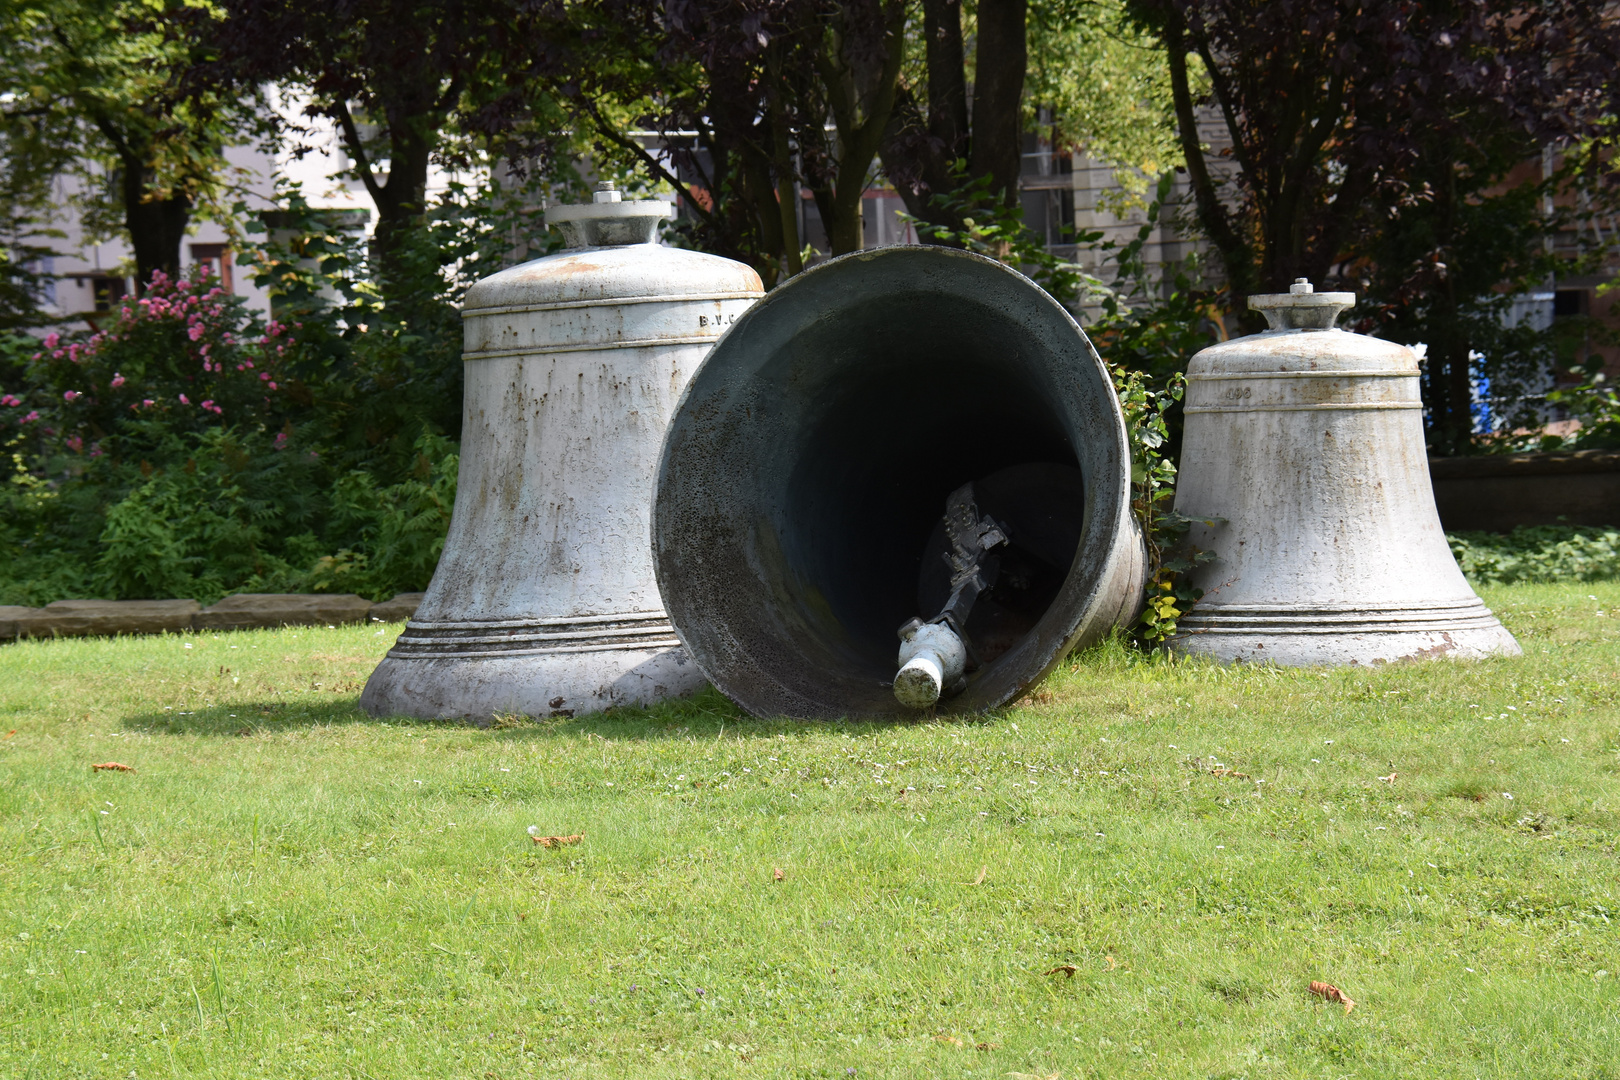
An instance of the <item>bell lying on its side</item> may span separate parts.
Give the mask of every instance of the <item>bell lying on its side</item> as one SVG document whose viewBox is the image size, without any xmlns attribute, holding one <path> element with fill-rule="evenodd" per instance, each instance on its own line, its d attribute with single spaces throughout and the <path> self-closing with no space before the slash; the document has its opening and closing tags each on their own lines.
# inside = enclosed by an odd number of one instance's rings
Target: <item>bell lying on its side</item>
<svg viewBox="0 0 1620 1080">
<path fill-rule="evenodd" d="M 654 560 L 662 597 L 679 638 L 716 687 L 755 715 L 814 717 L 890 715 L 933 703 L 954 711 L 983 710 L 1014 699 L 1069 652 L 1133 618 L 1142 598 L 1143 546 L 1129 509 L 1129 457 L 1123 421 L 1108 373 L 1070 314 L 1028 279 L 991 259 L 943 248 L 897 247 L 852 254 L 793 278 L 739 318 L 692 379 L 664 440 L 653 507 Z"/>
<path fill-rule="evenodd" d="M 1416 355 L 1405 346 L 1332 328 L 1339 314 L 1356 300 L 1352 293 L 1315 293 L 1303 278 L 1289 293 L 1250 297 L 1250 306 L 1266 314 L 1271 330 L 1206 348 L 1189 363 L 1185 430 L 1175 509 L 1186 517 L 1215 521 L 1194 526 L 1189 539 L 1215 556 L 1192 579 L 1206 595 L 1181 622 L 1172 649 L 1230 660 L 1270 661 L 1287 665 L 1367 663 L 1444 656 L 1519 655 L 1519 645 L 1475 595 L 1455 564 L 1438 517 L 1427 467 Z"/>
</svg>

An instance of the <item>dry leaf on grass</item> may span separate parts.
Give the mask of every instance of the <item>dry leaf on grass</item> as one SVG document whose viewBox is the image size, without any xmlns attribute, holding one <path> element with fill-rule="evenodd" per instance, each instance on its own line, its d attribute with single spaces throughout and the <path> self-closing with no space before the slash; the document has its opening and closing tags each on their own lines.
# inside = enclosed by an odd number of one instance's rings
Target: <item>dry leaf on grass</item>
<svg viewBox="0 0 1620 1080">
<path fill-rule="evenodd" d="M 773 877 L 774 881 L 780 882 L 784 880 L 785 876 L 781 868 L 778 867 L 773 869 Z"/>
<path fill-rule="evenodd" d="M 130 766 L 116 762 L 106 762 L 91 765 L 92 771 L 100 771 L 105 770 L 109 771 L 134 772 L 134 768 Z"/>
<path fill-rule="evenodd" d="M 1355 1006 L 1355 1002 L 1334 985 L 1320 981 L 1312 981 L 1309 986 L 1310 992 L 1329 1001 L 1343 1004 L 1345 1012 L 1348 1015 Z"/>
<path fill-rule="evenodd" d="M 540 836 L 538 826 L 530 825 L 527 830 L 534 842 L 542 847 L 551 848 L 580 843 L 583 839 L 583 835 L 579 834 L 568 836 Z"/>
<path fill-rule="evenodd" d="M 1390 775 L 1377 777 L 1377 779 L 1393 786 L 1398 778 L 1398 773 L 1392 770 Z"/>
<path fill-rule="evenodd" d="M 976 1044 L 975 1049 L 979 1051 L 989 1051 L 999 1049 L 1001 1044 L 990 1042 L 981 1042 Z"/>
<path fill-rule="evenodd" d="M 1218 777 L 1228 777 L 1236 779 L 1251 779 L 1250 775 L 1245 773 L 1236 771 L 1228 767 L 1222 766 L 1210 770 L 1210 775 Z"/>
<path fill-rule="evenodd" d="M 1078 970 L 1078 966 L 1071 964 L 1062 964 L 1054 967 L 1043 973 L 1049 976 L 1060 972 L 1064 973 L 1067 977 L 1072 978 Z"/>
<path fill-rule="evenodd" d="M 1009 1072 L 1007 1075 L 1015 1080 L 1061 1080 L 1061 1074 L 1057 1072 L 1047 1075 L 1023 1073 L 1021 1072 Z"/>
<path fill-rule="evenodd" d="M 969 884 L 976 885 L 981 885 L 985 881 L 987 873 L 987 865 L 982 865 L 974 881 Z"/>
<path fill-rule="evenodd" d="M 952 1045 L 959 1047 L 963 1046 L 963 1040 L 954 1036 L 936 1035 L 935 1040 L 940 1043 Z"/>
<path fill-rule="evenodd" d="M 1115 960 L 1111 955 L 1109 955 L 1104 957 L 1106 965 L 1105 970 L 1110 971 L 1116 970 L 1119 966 Z"/>
<path fill-rule="evenodd" d="M 17 729 L 11 729 L 4 738 L 9 739 L 13 737 L 17 733 Z"/>
</svg>

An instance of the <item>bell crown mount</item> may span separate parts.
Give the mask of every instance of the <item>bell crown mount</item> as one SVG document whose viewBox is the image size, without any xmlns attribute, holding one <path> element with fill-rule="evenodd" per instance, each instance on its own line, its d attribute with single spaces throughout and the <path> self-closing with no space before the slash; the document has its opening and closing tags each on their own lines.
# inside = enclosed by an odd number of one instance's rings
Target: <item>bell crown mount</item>
<svg viewBox="0 0 1620 1080">
<path fill-rule="evenodd" d="M 674 205 L 663 200 L 623 201 L 622 194 L 612 182 L 597 183 L 592 203 L 559 205 L 546 210 L 546 222 L 560 230 L 569 249 L 656 243 L 658 223 L 675 215 Z"/>
<path fill-rule="evenodd" d="M 1248 308 L 1261 312 L 1267 320 L 1269 331 L 1322 330 L 1334 329 L 1341 314 L 1356 305 L 1356 294 L 1352 292 L 1315 292 L 1312 284 L 1305 278 L 1298 278 L 1287 293 L 1253 295 L 1248 298 Z"/>
</svg>

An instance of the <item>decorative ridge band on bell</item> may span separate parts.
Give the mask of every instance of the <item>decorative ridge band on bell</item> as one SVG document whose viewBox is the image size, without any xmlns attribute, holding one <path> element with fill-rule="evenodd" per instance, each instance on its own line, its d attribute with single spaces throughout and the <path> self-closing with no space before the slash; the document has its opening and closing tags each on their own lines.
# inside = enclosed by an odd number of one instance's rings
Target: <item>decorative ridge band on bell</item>
<svg viewBox="0 0 1620 1080">
<path fill-rule="evenodd" d="M 1471 590 L 1451 554 L 1435 507 L 1424 440 L 1417 356 L 1406 346 L 1333 328 L 1340 314 L 1355 304 L 1354 293 L 1316 293 L 1303 278 L 1288 293 L 1250 296 L 1249 307 L 1266 314 L 1271 330 L 1207 347 L 1188 364 L 1184 433 L 1175 509 L 1195 521 L 1189 541 L 1215 557 L 1192 575 L 1205 597 L 1181 620 L 1172 650 L 1229 660 L 1271 661 L 1282 664 L 1362 664 L 1442 656 L 1519 655 L 1519 645 Z"/>
<path fill-rule="evenodd" d="M 592 203 L 563 205 L 547 209 L 545 216 L 546 223 L 560 229 L 568 249 L 657 243 L 658 224 L 676 215 L 674 204 L 661 200 L 624 201 L 613 181 L 597 183 Z"/>
</svg>

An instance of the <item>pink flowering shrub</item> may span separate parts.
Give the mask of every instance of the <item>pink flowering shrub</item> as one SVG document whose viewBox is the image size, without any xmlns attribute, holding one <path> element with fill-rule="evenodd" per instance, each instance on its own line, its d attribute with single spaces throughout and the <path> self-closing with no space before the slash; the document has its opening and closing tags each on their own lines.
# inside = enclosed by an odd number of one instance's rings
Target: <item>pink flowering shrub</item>
<svg viewBox="0 0 1620 1080">
<path fill-rule="evenodd" d="M 261 284 L 274 286 L 278 319 L 266 320 L 204 276 L 155 281 L 140 298 L 130 297 L 84 332 L 45 335 L 0 334 L 0 448 L 10 469 L 0 486 L 0 603 L 36 604 L 71 597 L 193 597 L 206 603 L 231 591 L 340 591 L 380 598 L 426 586 L 443 543 L 455 489 L 461 402 L 460 316 L 437 277 L 447 248 L 436 233 L 421 235 L 423 289 L 384 304 L 370 282 L 364 238 L 332 229 L 317 211 L 308 211 L 308 232 L 291 248 L 253 253 Z"/>
<path fill-rule="evenodd" d="M 160 273 L 142 298 L 126 298 L 108 323 L 81 340 L 66 340 L 55 332 L 44 337 L 29 371 L 41 415 L 47 415 L 55 450 L 79 455 L 93 446 L 112 453 L 130 418 L 157 421 L 169 432 L 195 431 L 224 423 L 273 428 L 285 422 L 288 351 L 298 349 L 297 336 L 277 320 L 261 323 L 239 301 L 214 283 L 203 268 L 194 278 L 171 281 Z M 23 399 L 10 392 L 0 399 L 0 434 L 29 422 Z"/>
</svg>

